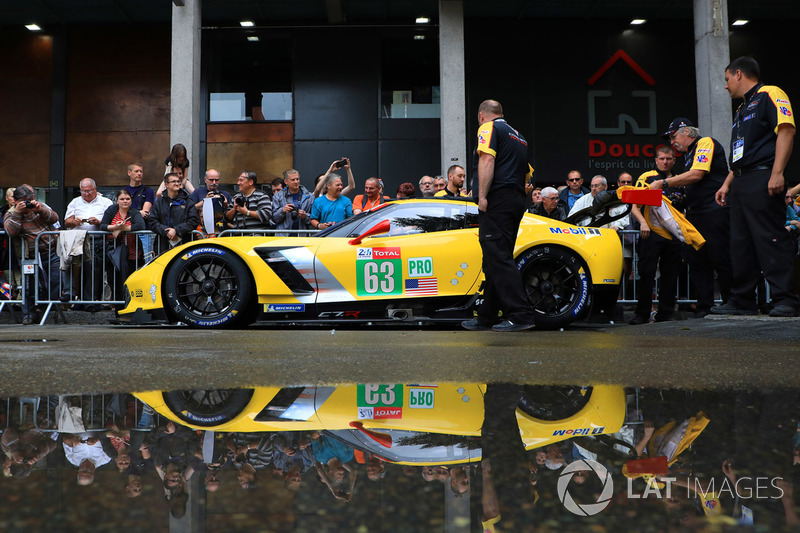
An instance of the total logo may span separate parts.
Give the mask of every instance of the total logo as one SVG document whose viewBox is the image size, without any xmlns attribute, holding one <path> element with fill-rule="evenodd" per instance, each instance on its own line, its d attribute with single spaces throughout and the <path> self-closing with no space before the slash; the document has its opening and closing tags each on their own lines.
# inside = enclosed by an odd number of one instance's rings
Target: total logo
<svg viewBox="0 0 800 533">
<path fill-rule="evenodd" d="M 372 259 L 401 259 L 400 247 L 387 247 L 385 248 L 372 248 Z"/>
<path fill-rule="evenodd" d="M 571 463 L 561 471 L 557 484 L 557 492 L 559 499 L 568 511 L 579 516 L 592 516 L 597 514 L 604 510 L 610 503 L 613 493 L 613 481 L 607 469 L 601 464 L 591 460 L 586 460 L 582 459 Z M 597 502 L 589 504 L 577 504 L 567 490 L 570 481 L 575 474 L 581 471 L 589 471 L 593 472 L 598 476 L 602 483 L 603 487 L 599 496 Z"/>
<path fill-rule="evenodd" d="M 359 407 L 358 412 L 358 419 L 402 419 L 403 410 L 402 407 Z"/>
</svg>

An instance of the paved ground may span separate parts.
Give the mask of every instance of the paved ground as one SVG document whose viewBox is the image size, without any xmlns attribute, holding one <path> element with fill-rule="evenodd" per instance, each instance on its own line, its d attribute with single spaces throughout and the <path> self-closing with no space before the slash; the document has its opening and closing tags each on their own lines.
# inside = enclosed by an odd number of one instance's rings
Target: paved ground
<svg viewBox="0 0 800 533">
<path fill-rule="evenodd" d="M 612 383 L 630 386 L 709 388 L 737 388 L 800 385 L 800 319 L 741 318 L 721 317 L 634 326 L 622 325 L 583 325 L 560 331 L 536 331 L 508 334 L 463 331 L 450 328 L 255 328 L 235 331 L 201 331 L 180 327 L 127 327 L 108 325 L 112 312 L 97 313 L 67 312 L 68 324 L 39 326 L 0 325 L 0 357 L 6 377 L 0 384 L 0 397 L 67 392 L 125 392 L 150 389 L 233 387 L 253 385 L 359 382 L 470 381 L 511 381 L 531 383 Z"/>
</svg>

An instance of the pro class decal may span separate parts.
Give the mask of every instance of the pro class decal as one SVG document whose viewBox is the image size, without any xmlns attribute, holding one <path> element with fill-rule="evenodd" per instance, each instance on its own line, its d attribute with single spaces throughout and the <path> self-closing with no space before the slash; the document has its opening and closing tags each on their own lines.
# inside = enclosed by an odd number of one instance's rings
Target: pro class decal
<svg viewBox="0 0 800 533">
<path fill-rule="evenodd" d="M 409 388 L 409 403 L 407 407 L 417 409 L 433 409 L 435 400 L 435 390 L 428 388 Z"/>
<path fill-rule="evenodd" d="M 293 312 L 305 312 L 305 304 L 265 304 L 264 307 L 265 312 L 270 313 Z"/>
<path fill-rule="evenodd" d="M 428 277 L 433 276 L 433 262 L 432 257 L 418 257 L 416 258 L 409 258 L 407 262 L 408 278 Z"/>
<path fill-rule="evenodd" d="M 403 402 L 403 384 L 359 384 L 357 387 L 357 399 L 358 419 L 385 419 L 402 418 Z"/>
<path fill-rule="evenodd" d="M 402 295 L 403 291 L 402 280 L 402 268 L 400 247 L 377 247 L 373 248 L 357 248 L 356 272 L 357 296 L 373 296 Z"/>
</svg>

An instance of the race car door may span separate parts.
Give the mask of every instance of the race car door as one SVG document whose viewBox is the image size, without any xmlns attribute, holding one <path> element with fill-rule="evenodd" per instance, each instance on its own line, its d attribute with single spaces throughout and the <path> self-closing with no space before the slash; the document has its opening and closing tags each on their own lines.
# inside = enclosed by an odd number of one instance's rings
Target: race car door
<svg viewBox="0 0 800 533">
<path fill-rule="evenodd" d="M 482 255 L 478 240 L 477 219 L 476 205 L 462 202 L 432 201 L 390 204 L 371 213 L 349 231 L 347 237 L 329 237 L 322 240 L 316 254 L 315 272 L 319 285 L 317 289 L 317 303 L 434 297 L 461 296 L 477 291 L 475 285 L 481 273 Z M 390 231 L 363 240 L 360 244 L 349 244 L 351 238 L 361 234 L 384 220 L 390 223 Z"/>
</svg>

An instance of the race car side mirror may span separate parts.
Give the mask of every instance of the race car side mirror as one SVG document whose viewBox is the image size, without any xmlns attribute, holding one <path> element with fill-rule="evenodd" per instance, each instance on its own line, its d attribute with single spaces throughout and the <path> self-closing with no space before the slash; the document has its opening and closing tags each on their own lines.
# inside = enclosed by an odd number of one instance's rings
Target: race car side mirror
<svg viewBox="0 0 800 533">
<path fill-rule="evenodd" d="M 662 191 L 657 189 L 629 187 L 623 187 L 618 190 L 619 197 L 624 203 L 657 206 L 662 205 Z"/>
<path fill-rule="evenodd" d="M 363 233 L 357 237 L 349 241 L 348 244 L 353 245 L 359 245 L 366 238 L 376 235 L 390 232 L 391 224 L 388 219 L 380 222 Z"/>
<path fill-rule="evenodd" d="M 390 448 L 392 447 L 392 437 L 390 434 L 382 433 L 364 428 L 362 422 L 356 421 L 351 421 L 349 425 L 353 428 L 361 432 L 383 447 Z"/>
</svg>

